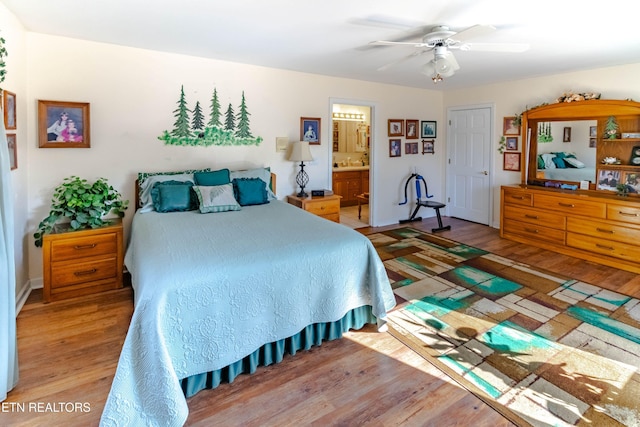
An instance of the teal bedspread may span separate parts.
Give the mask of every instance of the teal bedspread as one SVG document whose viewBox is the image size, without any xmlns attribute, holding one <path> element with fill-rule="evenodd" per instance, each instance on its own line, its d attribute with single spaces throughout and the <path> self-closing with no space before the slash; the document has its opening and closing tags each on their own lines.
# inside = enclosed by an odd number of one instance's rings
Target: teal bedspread
<svg viewBox="0 0 640 427">
<path fill-rule="evenodd" d="M 336 322 L 356 307 L 370 306 L 372 314 L 382 323 L 395 301 L 383 264 L 369 240 L 356 231 L 313 215 L 280 201 L 273 201 L 265 205 L 243 207 L 241 211 L 201 214 L 196 211 L 168 213 L 135 213 L 125 263 L 132 276 L 135 309 L 100 425 L 146 425 L 179 426 L 186 421 L 188 410 L 180 380 L 194 375 L 217 370 L 239 361 L 263 346 L 296 335 L 310 324 Z"/>
</svg>

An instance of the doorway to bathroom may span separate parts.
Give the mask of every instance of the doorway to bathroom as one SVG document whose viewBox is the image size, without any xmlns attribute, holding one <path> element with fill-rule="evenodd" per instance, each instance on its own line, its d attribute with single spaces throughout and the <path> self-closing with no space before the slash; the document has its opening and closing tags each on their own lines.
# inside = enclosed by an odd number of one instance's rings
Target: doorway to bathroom
<svg viewBox="0 0 640 427">
<path fill-rule="evenodd" d="M 339 99 L 330 99 L 330 157 L 331 161 L 330 170 L 332 189 L 334 193 L 341 196 L 341 223 L 351 228 L 360 228 L 374 224 L 374 183 L 375 179 L 374 168 L 375 161 L 371 145 L 374 140 L 373 131 L 374 105 L 363 101 Z"/>
</svg>

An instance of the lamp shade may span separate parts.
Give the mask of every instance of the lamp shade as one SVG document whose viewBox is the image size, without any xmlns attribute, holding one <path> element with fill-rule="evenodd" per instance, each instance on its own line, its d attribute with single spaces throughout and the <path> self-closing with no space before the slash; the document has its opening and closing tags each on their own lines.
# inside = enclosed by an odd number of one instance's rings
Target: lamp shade
<svg viewBox="0 0 640 427">
<path fill-rule="evenodd" d="M 293 143 L 291 151 L 289 155 L 288 160 L 296 162 L 297 161 L 309 161 L 313 160 L 310 150 L 308 141 L 301 141 Z"/>
</svg>

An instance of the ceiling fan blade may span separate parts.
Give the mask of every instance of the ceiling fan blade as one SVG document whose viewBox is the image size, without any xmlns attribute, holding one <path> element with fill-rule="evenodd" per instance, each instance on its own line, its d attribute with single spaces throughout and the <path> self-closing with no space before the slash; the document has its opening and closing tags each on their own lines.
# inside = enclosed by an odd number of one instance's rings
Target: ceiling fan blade
<svg viewBox="0 0 640 427">
<path fill-rule="evenodd" d="M 530 48 L 529 44 L 523 43 L 467 43 L 459 48 L 462 50 L 480 51 L 491 52 L 507 52 L 518 53 L 526 51 Z"/>
<path fill-rule="evenodd" d="M 384 71 L 394 66 L 404 62 L 412 58 L 420 55 L 425 52 L 419 51 L 417 51 L 409 55 L 403 57 L 399 59 L 386 64 L 378 68 L 377 71 Z"/>
<path fill-rule="evenodd" d="M 416 43 L 409 42 L 389 41 L 379 40 L 381 41 L 373 41 L 369 43 L 369 45 L 376 46 L 394 46 L 398 45 L 402 46 L 423 47 L 428 47 L 428 45 L 424 43 L 420 42 Z"/>
<path fill-rule="evenodd" d="M 490 25 L 475 25 L 470 27 L 455 34 L 451 38 L 458 41 L 463 41 L 482 36 L 495 32 L 496 28 Z"/>
</svg>

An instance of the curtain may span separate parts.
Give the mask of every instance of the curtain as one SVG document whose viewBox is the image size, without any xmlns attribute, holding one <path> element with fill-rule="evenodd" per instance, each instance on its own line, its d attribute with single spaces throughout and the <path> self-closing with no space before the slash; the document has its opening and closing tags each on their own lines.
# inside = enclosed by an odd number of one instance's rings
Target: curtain
<svg viewBox="0 0 640 427">
<path fill-rule="evenodd" d="M 8 392 L 16 385 L 18 378 L 17 343 L 16 332 L 16 290 L 14 242 L 13 198 L 10 170 L 10 164 L 8 147 L 2 109 L 0 108 L 0 239 L 0 401 L 5 401 Z"/>
</svg>

